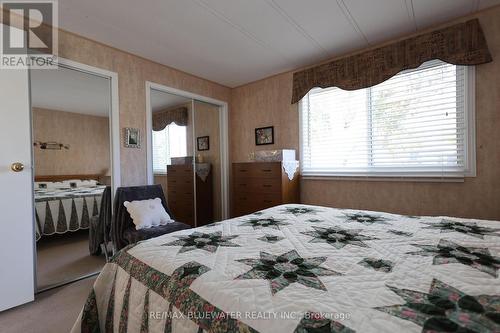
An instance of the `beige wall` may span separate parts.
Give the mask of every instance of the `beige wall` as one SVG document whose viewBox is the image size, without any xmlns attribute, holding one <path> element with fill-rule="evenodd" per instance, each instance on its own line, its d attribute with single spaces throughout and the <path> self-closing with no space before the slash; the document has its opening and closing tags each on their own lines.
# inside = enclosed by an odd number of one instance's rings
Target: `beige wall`
<svg viewBox="0 0 500 333">
<path fill-rule="evenodd" d="M 116 72 L 119 77 L 119 93 L 120 127 L 122 136 L 124 127 L 140 128 L 142 143 L 140 149 L 123 147 L 122 142 L 120 147 L 121 159 L 121 174 L 122 186 L 137 185 L 144 185 L 147 181 L 146 150 L 145 137 L 146 115 L 145 82 L 149 81 L 224 101 L 229 102 L 230 98 L 230 89 L 219 84 L 200 78 L 113 48 L 61 30 L 59 36 L 59 56 L 85 64 Z"/>
<path fill-rule="evenodd" d="M 49 142 L 56 142 L 70 145 L 70 150 L 43 150 L 35 147 L 34 152 L 35 176 L 48 175 L 65 175 L 90 174 L 109 175 L 110 163 L 109 122 L 107 117 L 100 117 L 60 111 L 33 108 L 33 135 L 34 141 Z"/>
<path fill-rule="evenodd" d="M 477 170 L 477 177 L 467 179 L 462 183 L 352 181 L 346 180 L 301 180 L 301 201 L 305 203 L 346 208 L 367 209 L 417 215 L 441 215 L 496 219 L 500 218 L 500 6 L 490 10 L 476 14 L 482 24 L 494 61 L 477 67 L 476 90 Z M 248 160 L 248 154 L 259 148 L 254 144 L 254 128 L 269 125 L 275 125 L 275 146 L 265 146 L 259 149 L 286 148 L 298 148 L 299 137 L 297 105 L 290 105 L 292 89 L 292 73 L 285 73 L 237 88 L 232 90 L 230 129 L 230 149 L 233 162 Z"/>
</svg>

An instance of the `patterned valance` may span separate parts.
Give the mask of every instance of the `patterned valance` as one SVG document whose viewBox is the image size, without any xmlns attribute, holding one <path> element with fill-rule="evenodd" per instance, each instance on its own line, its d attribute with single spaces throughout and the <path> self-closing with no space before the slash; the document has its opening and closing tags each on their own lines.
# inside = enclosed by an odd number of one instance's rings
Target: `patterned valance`
<svg viewBox="0 0 500 333">
<path fill-rule="evenodd" d="M 160 131 L 173 122 L 179 126 L 187 126 L 188 122 L 188 107 L 178 107 L 180 108 L 170 110 L 155 112 L 153 115 L 152 126 L 154 131 Z"/>
<path fill-rule="evenodd" d="M 456 65 L 476 65 L 491 62 L 492 60 L 483 32 L 478 19 L 472 20 L 396 42 L 392 44 L 368 51 L 336 60 L 294 73 L 293 80 L 293 88 L 292 105 L 301 99 L 313 88 L 318 87 L 325 88 L 334 86 L 346 90 L 353 90 L 371 87 L 384 81 L 404 70 L 417 67 L 429 60 L 438 59 Z"/>
</svg>

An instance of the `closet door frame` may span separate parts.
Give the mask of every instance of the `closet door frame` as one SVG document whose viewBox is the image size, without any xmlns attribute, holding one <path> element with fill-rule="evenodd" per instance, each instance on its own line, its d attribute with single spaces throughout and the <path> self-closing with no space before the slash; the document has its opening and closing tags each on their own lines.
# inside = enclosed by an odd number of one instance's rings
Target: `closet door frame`
<svg viewBox="0 0 500 333">
<path fill-rule="evenodd" d="M 229 192 L 228 171 L 229 169 L 228 146 L 228 103 L 223 101 L 171 87 L 148 81 L 146 81 L 146 138 L 147 156 L 146 160 L 147 174 L 147 181 L 150 185 L 154 183 L 153 167 L 152 162 L 152 118 L 151 95 L 151 90 L 155 90 L 163 92 L 177 95 L 191 99 L 215 105 L 219 107 L 220 140 L 221 164 L 221 184 L 220 184 L 222 203 L 222 220 L 229 219 L 229 206 L 228 202 Z"/>
</svg>

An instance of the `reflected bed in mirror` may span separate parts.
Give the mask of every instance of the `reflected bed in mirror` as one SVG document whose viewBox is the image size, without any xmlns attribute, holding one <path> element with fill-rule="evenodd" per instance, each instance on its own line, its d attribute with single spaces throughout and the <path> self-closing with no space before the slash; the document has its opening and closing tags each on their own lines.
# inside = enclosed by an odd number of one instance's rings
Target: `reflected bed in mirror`
<svg viewBox="0 0 500 333">
<path fill-rule="evenodd" d="M 110 79 L 65 66 L 52 70 L 33 70 L 31 76 L 31 85 L 34 173 L 35 234 L 37 259 L 37 290 L 39 291 L 69 282 L 100 271 L 106 260 L 98 244 L 106 231 L 99 223 L 101 210 L 110 208 L 102 207 L 103 195 L 107 185 L 111 185 L 111 165 L 110 128 L 111 98 Z"/>
</svg>

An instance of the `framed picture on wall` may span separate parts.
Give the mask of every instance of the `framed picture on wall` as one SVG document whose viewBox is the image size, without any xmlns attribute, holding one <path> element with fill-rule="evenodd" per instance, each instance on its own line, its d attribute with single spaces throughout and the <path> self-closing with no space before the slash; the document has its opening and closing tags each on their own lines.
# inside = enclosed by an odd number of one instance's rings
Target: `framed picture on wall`
<svg viewBox="0 0 500 333">
<path fill-rule="evenodd" d="M 124 143 L 125 147 L 130 148 L 140 148 L 140 133 L 139 129 L 135 128 L 124 128 Z"/>
<path fill-rule="evenodd" d="M 209 140 L 209 136 L 203 136 L 197 138 L 197 150 L 200 151 L 207 151 L 210 149 Z"/>
<path fill-rule="evenodd" d="M 256 145 L 265 145 L 274 144 L 274 129 L 273 125 L 268 127 L 256 128 L 255 131 L 255 141 Z"/>
</svg>

